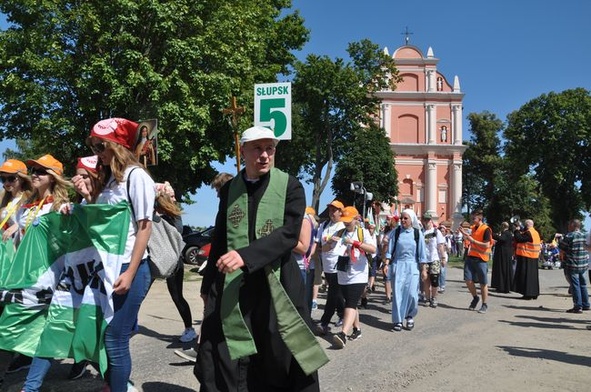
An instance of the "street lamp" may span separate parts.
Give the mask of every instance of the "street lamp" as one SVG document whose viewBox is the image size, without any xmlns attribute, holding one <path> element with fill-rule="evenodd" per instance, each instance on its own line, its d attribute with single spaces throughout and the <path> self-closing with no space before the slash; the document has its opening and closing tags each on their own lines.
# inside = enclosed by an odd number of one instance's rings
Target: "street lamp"
<svg viewBox="0 0 591 392">
<path fill-rule="evenodd" d="M 350 184 L 350 189 L 356 193 L 359 194 L 363 194 L 363 202 L 362 215 L 363 219 L 365 219 L 366 211 L 366 207 L 367 201 L 369 201 L 373 200 L 373 194 L 365 189 L 362 182 L 360 181 L 355 181 L 351 183 Z"/>
</svg>

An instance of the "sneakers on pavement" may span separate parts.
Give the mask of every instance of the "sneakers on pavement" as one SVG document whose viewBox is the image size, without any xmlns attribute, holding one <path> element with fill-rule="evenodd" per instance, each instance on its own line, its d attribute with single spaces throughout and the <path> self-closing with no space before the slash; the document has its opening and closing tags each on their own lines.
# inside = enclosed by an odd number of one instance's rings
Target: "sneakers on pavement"
<svg viewBox="0 0 591 392">
<path fill-rule="evenodd" d="M 474 296 L 474 297 L 469 306 L 469 310 L 475 310 L 476 307 L 479 301 L 480 300 L 478 296 Z"/>
<path fill-rule="evenodd" d="M 179 337 L 180 342 L 186 343 L 191 341 L 197 338 L 198 335 L 194 329 L 195 328 L 188 328 L 186 329 L 185 329 L 180 338 Z"/>
<path fill-rule="evenodd" d="M 17 372 L 26 369 L 30 368 L 32 361 L 33 358 L 25 355 L 20 355 L 20 354 L 14 358 L 6 371 L 6 374 L 16 373 Z"/>
<path fill-rule="evenodd" d="M 437 308 L 438 304 L 437 300 L 435 298 L 431 298 L 429 306 L 432 308 Z"/>
<path fill-rule="evenodd" d="M 333 342 L 334 346 L 338 349 L 341 349 L 345 347 L 347 340 L 347 338 L 344 332 L 339 332 L 333 336 Z"/>
<path fill-rule="evenodd" d="M 86 373 L 87 369 L 88 361 L 84 360 L 83 361 L 74 363 L 71 368 L 68 377 L 68 379 L 72 380 L 76 380 L 80 378 Z"/>
<path fill-rule="evenodd" d="M 352 341 L 356 340 L 362 337 L 362 334 L 360 329 L 354 328 L 352 334 L 347 338 Z"/>
<path fill-rule="evenodd" d="M 136 388 L 131 380 L 130 379 L 127 383 L 127 392 L 138 392 L 140 391 Z M 102 388 L 101 392 L 111 392 L 111 390 L 108 384 L 105 383 Z"/>
<path fill-rule="evenodd" d="M 481 307 L 478 311 L 478 313 L 482 314 L 486 313 L 488 308 L 486 303 L 483 303 Z"/>
<path fill-rule="evenodd" d="M 131 380 L 128 380 L 127 387 L 127 392 L 138 392 L 140 391 L 136 388 Z"/>
<path fill-rule="evenodd" d="M 568 313 L 576 313 L 578 314 L 583 313 L 583 309 L 574 307 L 566 311 Z M 8 371 L 7 372 L 8 374 Z"/>
<path fill-rule="evenodd" d="M 195 349 L 193 348 L 188 348 L 190 349 L 180 350 L 174 350 L 174 353 L 178 356 L 188 361 L 192 362 L 196 362 L 197 357 L 197 353 Z"/>
</svg>

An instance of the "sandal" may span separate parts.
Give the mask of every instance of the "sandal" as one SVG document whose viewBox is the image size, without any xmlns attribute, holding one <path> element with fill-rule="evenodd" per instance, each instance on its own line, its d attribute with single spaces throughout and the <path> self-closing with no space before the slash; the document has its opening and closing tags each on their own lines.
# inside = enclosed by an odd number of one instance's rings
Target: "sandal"
<svg viewBox="0 0 591 392">
<path fill-rule="evenodd" d="M 395 331 L 401 331 L 402 329 L 402 323 L 395 323 L 393 329 Z"/>
<path fill-rule="evenodd" d="M 414 328 L 414 320 L 412 318 L 408 318 L 410 319 L 407 319 L 406 324 L 406 329 L 410 331 L 411 330 Z"/>
</svg>

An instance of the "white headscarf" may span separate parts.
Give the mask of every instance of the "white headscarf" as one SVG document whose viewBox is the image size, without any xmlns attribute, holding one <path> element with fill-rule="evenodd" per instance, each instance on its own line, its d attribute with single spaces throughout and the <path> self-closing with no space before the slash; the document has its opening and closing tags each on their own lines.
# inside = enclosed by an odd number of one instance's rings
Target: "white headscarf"
<svg viewBox="0 0 591 392">
<path fill-rule="evenodd" d="M 406 209 L 402 211 L 403 214 L 407 214 L 410 218 L 411 222 L 411 225 L 413 228 L 420 229 L 420 224 L 417 217 L 415 212 L 411 209 Z"/>
</svg>

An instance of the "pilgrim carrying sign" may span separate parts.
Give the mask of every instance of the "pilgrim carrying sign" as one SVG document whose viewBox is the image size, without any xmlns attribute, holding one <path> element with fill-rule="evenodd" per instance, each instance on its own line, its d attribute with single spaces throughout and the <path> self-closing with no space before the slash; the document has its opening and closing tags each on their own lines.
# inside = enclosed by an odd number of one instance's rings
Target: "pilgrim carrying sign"
<svg viewBox="0 0 591 392">
<path fill-rule="evenodd" d="M 254 125 L 266 127 L 272 129 L 277 138 L 283 140 L 291 140 L 291 82 L 284 82 L 286 83 L 255 84 L 254 89 Z"/>
</svg>

